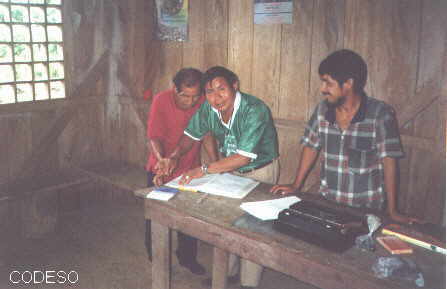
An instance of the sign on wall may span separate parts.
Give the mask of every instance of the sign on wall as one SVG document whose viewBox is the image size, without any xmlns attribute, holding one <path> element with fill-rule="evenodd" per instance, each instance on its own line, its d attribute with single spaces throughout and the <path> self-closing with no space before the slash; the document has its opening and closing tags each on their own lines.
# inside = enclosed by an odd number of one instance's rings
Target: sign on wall
<svg viewBox="0 0 447 289">
<path fill-rule="evenodd" d="M 254 24 L 292 24 L 293 6 L 293 0 L 254 0 Z"/>
<path fill-rule="evenodd" d="M 156 5 L 157 17 L 157 29 L 156 33 L 158 39 L 168 41 L 186 41 L 188 33 L 188 0 L 155 0 Z"/>
</svg>

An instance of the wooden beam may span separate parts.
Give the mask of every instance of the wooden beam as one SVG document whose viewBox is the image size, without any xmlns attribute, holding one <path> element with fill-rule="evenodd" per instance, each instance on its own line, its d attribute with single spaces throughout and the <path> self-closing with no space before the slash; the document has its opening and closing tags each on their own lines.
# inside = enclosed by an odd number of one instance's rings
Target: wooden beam
<svg viewBox="0 0 447 289">
<path fill-rule="evenodd" d="M 431 84 L 426 86 L 418 92 L 412 98 L 411 102 L 406 104 L 401 111 L 398 112 L 397 116 L 399 123 L 400 128 L 405 127 L 408 123 L 412 121 L 421 113 L 426 110 L 434 104 L 437 100 L 441 98 L 441 95 L 437 95 L 433 96 L 433 92 L 434 92 L 437 86 L 435 84 Z"/>
<path fill-rule="evenodd" d="M 109 66 L 109 54 L 110 54 L 109 50 L 106 50 L 100 57 L 96 63 L 89 69 L 87 73 L 83 74 L 84 76 L 76 87 L 69 95 L 69 98 L 78 96 L 79 95 L 83 88 L 89 84 L 98 80 L 104 75 L 107 70 Z"/>
<path fill-rule="evenodd" d="M 150 105 L 148 100 L 136 99 L 132 97 L 122 96 L 120 98 L 120 104 L 123 105 L 123 104 L 130 105 L 137 116 L 140 125 L 138 126 L 142 129 L 146 130 L 146 126 L 147 124 L 146 119 Z"/>
<path fill-rule="evenodd" d="M 80 105 L 92 105 L 97 104 L 103 102 L 103 96 L 87 96 L 89 97 L 66 99 L 57 99 L 49 101 L 43 101 L 20 103 L 8 104 L 4 104 L 0 106 L 0 116 L 9 115 L 22 114 L 28 112 L 37 112 L 50 111 L 64 108 L 65 107 Z"/>
</svg>

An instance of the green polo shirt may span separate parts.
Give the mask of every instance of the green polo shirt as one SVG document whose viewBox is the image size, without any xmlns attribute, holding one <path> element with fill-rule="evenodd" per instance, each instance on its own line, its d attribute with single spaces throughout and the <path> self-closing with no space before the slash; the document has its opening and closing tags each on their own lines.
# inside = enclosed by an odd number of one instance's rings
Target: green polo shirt
<svg viewBox="0 0 447 289">
<path fill-rule="evenodd" d="M 224 123 L 219 112 L 215 109 L 206 100 L 199 109 L 193 116 L 184 132 L 188 136 L 195 140 L 200 140 L 210 130 L 218 141 L 220 152 L 226 157 L 236 153 L 250 158 L 251 162 L 247 165 L 237 169 L 242 172 L 259 167 L 271 161 L 279 156 L 278 149 L 278 142 L 276 129 L 274 125 L 270 110 L 266 104 L 261 100 L 253 96 L 243 93 L 237 92 L 234 104 L 234 109 L 232 117 L 228 124 Z"/>
</svg>

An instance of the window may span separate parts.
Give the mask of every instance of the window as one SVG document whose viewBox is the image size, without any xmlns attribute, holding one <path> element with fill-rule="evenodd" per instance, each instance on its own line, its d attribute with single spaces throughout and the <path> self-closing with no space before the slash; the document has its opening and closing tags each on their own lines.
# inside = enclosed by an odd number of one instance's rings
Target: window
<svg viewBox="0 0 447 289">
<path fill-rule="evenodd" d="M 0 104 L 65 98 L 64 67 L 61 0 L 0 0 Z"/>
</svg>

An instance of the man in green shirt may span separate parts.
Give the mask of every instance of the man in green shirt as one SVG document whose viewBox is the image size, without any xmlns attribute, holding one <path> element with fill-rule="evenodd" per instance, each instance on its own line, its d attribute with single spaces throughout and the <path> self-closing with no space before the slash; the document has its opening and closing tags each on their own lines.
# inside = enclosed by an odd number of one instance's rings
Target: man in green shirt
<svg viewBox="0 0 447 289">
<path fill-rule="evenodd" d="M 200 140 L 210 131 L 219 143 L 219 150 L 223 157 L 217 161 L 190 170 L 183 174 L 180 182 L 189 183 L 192 179 L 201 177 L 210 173 L 216 173 L 231 172 L 241 176 L 252 178 L 265 183 L 276 184 L 279 176 L 278 149 L 278 143 L 277 134 L 269 108 L 262 100 L 239 91 L 239 80 L 236 74 L 223 67 L 217 66 L 209 69 L 204 75 L 202 85 L 207 99 L 192 117 L 179 142 L 177 149 L 167 158 L 159 162 L 160 169 L 169 175 L 177 165 L 177 160 L 191 148 L 193 143 Z M 241 260 L 241 288 L 258 287 L 263 267 L 247 260 Z M 230 255 L 229 276 L 237 274 L 237 259 L 235 255 Z"/>
</svg>

